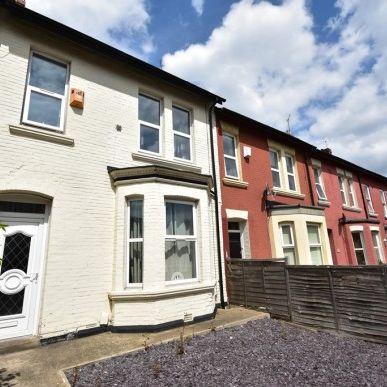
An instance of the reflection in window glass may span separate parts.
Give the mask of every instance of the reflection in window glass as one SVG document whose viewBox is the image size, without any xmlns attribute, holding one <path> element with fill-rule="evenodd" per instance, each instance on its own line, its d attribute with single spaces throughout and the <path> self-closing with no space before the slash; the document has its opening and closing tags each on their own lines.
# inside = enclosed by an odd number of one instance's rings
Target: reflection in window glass
<svg viewBox="0 0 387 387">
<path fill-rule="evenodd" d="M 143 200 L 130 200 L 129 203 L 129 283 L 133 284 L 136 283 L 142 283 L 143 269 Z"/>
</svg>

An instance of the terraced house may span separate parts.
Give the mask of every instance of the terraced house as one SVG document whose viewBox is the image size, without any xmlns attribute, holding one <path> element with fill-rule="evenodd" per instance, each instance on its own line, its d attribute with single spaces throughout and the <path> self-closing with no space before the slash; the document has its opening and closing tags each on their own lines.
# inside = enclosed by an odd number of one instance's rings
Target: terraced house
<svg viewBox="0 0 387 387">
<path fill-rule="evenodd" d="M 215 185 L 213 175 L 216 168 L 211 139 L 211 120 L 214 104 L 224 102 L 222 98 L 10 1 L 0 2 L 0 220 L 9 226 L 0 235 L 0 255 L 2 259 L 0 281 L 0 339 L 35 334 L 44 339 L 108 326 L 113 330 L 156 329 L 186 321 L 198 320 L 212 315 L 217 304 L 224 303 L 221 281 L 220 241 L 216 237 Z"/>
<path fill-rule="evenodd" d="M 224 108 L 216 110 L 217 120 L 220 167 L 222 186 L 222 209 L 224 252 L 226 257 L 237 258 L 255 258 L 288 257 L 288 264 L 321 265 L 350 265 L 386 263 L 387 249 L 387 178 L 378 174 L 360 167 L 333 155 L 329 148 L 321 150 L 291 135 Z"/>
</svg>

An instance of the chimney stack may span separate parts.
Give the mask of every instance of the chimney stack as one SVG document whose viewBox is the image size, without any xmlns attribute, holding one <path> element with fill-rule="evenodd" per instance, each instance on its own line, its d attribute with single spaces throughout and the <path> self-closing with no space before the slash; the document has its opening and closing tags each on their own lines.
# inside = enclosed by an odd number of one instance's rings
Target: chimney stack
<svg viewBox="0 0 387 387">
<path fill-rule="evenodd" d="M 24 7 L 25 7 L 25 0 L 14 0 L 14 3 L 19 6 Z"/>
<path fill-rule="evenodd" d="M 321 151 L 326 152 L 324 153 L 332 154 L 332 149 L 328 147 L 326 148 L 321 149 Z"/>
</svg>

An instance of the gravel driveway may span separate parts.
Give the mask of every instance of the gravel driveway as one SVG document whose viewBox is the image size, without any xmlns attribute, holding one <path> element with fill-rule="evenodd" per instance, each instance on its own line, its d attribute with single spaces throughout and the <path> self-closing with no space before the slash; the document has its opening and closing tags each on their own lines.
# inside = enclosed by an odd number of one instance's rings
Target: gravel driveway
<svg viewBox="0 0 387 387">
<path fill-rule="evenodd" d="M 179 346 L 176 342 L 154 346 L 147 350 L 113 358 L 80 368 L 76 373 L 76 386 L 253 386 L 387 386 L 387 347 L 383 345 L 368 343 L 358 339 L 342 337 L 323 332 L 315 332 L 270 319 L 264 319 L 255 321 L 239 327 L 212 332 L 207 335 L 194 337 L 185 346 L 185 354 L 178 354 Z M 67 376 L 71 384 L 74 377 L 74 371 L 68 371 Z"/>
</svg>

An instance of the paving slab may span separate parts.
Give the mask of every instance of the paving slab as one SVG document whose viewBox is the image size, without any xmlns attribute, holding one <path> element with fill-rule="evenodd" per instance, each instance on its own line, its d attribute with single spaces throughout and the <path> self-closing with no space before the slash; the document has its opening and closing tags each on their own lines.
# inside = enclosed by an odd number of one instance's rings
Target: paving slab
<svg viewBox="0 0 387 387">
<path fill-rule="evenodd" d="M 115 333 L 107 332 L 92 336 L 76 339 L 71 341 L 61 342 L 22 351 L 0 355 L 0 386 L 6 379 L 14 386 L 40 387 L 45 386 L 69 386 L 63 372 L 64 369 L 70 368 L 143 348 L 147 346 L 178 339 L 182 331 L 182 327 L 155 333 Z M 186 326 L 184 330 L 184 335 L 189 336 L 207 333 L 211 331 L 244 324 L 250 321 L 268 317 L 268 314 L 239 307 L 232 308 L 218 311 L 214 319 Z"/>
</svg>

